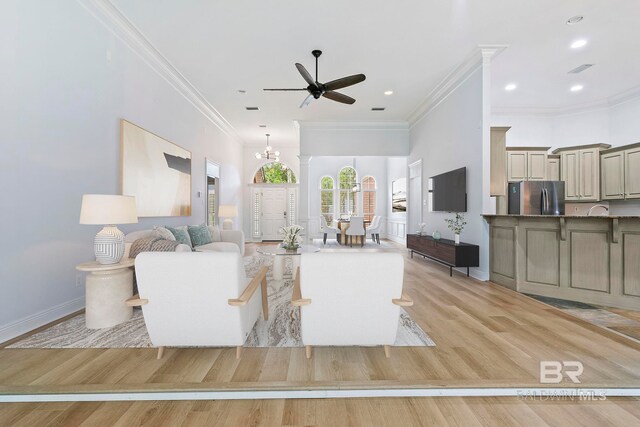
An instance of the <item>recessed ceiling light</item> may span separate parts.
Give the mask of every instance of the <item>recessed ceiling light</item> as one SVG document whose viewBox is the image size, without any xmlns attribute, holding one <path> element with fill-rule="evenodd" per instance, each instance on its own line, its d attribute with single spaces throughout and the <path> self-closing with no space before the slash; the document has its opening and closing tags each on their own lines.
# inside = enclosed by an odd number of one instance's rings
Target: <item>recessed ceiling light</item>
<svg viewBox="0 0 640 427">
<path fill-rule="evenodd" d="M 579 14 L 568 19 L 566 23 L 569 25 L 574 25 L 580 22 L 585 18 Z"/>
<path fill-rule="evenodd" d="M 385 107 L 374 107 L 370 109 L 373 111 L 384 111 L 385 109 Z"/>
<path fill-rule="evenodd" d="M 512 91 L 516 89 L 517 87 L 518 86 L 514 83 L 510 83 L 505 86 L 505 90 L 508 91 Z"/>
<path fill-rule="evenodd" d="M 268 126 L 266 124 L 262 124 L 258 126 L 261 128 L 265 128 Z"/>
<path fill-rule="evenodd" d="M 577 84 L 572 86 L 571 85 L 570 91 L 575 92 L 577 92 L 583 90 L 583 85 Z"/>
<path fill-rule="evenodd" d="M 385 93 L 383 94 L 388 96 L 393 94 L 393 91 L 392 90 L 388 90 L 384 92 Z"/>
<path fill-rule="evenodd" d="M 571 44 L 571 48 L 576 49 L 583 47 L 587 44 L 587 40 L 584 39 L 580 39 L 575 41 Z"/>
<path fill-rule="evenodd" d="M 257 111 L 260 109 L 257 107 L 246 107 L 245 106 L 246 110 L 251 111 Z"/>
<path fill-rule="evenodd" d="M 236 91 L 239 93 L 244 94 L 246 93 L 246 90 L 240 89 Z"/>
</svg>

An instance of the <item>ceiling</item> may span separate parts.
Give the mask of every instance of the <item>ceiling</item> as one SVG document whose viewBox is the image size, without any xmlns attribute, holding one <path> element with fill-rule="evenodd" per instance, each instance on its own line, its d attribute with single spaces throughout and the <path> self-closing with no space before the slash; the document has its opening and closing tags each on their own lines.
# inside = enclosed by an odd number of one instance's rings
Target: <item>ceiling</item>
<svg viewBox="0 0 640 427">
<path fill-rule="evenodd" d="M 273 146 L 297 145 L 294 120 L 321 121 L 404 121 L 425 99 L 433 88 L 480 44 L 509 44 L 509 48 L 496 58 L 492 67 L 492 104 L 502 108 L 563 108 L 602 100 L 640 85 L 640 39 L 634 32 L 634 22 L 640 15 L 640 2 L 636 0 L 523 0 L 400 0 L 374 3 L 370 0 L 326 0 L 320 3 L 288 0 L 257 1 L 167 0 L 111 0 L 114 4 L 177 69 L 181 72 L 234 127 L 246 144 L 264 144 L 266 132 L 270 133 Z M 322 98 L 302 109 L 298 108 L 307 92 L 262 92 L 265 87 L 306 87 L 293 64 L 300 61 L 313 74 L 314 66 L 313 49 L 323 49 L 319 67 L 319 81 L 324 82 L 351 74 L 365 73 L 366 82 L 339 91 L 357 99 L 354 105 L 344 105 Z M 583 63 L 596 63 L 595 67 L 573 78 L 566 71 Z M 590 42 L 578 52 L 569 48 L 570 43 L 581 36 Z M 585 15 L 583 22 L 572 27 L 564 22 L 573 15 Z M 574 81 L 585 85 L 581 93 L 572 93 L 567 89 Z M 503 87 L 510 82 L 518 83 L 517 90 L 506 93 Z M 370 111 L 372 107 L 387 107 L 383 112 Z M 245 107 L 259 106 L 260 111 L 246 111 Z M 385 90 L 393 90 L 393 96 L 384 96 Z"/>
</svg>

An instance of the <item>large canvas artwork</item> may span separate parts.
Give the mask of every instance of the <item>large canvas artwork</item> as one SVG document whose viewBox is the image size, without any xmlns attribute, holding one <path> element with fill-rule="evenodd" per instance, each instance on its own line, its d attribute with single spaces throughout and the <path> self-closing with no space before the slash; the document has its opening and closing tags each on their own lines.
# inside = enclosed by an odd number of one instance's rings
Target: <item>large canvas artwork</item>
<svg viewBox="0 0 640 427">
<path fill-rule="evenodd" d="M 191 216 L 191 153 L 184 149 L 148 131 L 125 120 L 121 120 L 122 179 L 122 194 L 135 196 L 136 200 L 138 216 L 146 217 Z"/>
<path fill-rule="evenodd" d="M 406 212 L 407 205 L 406 202 L 407 191 L 406 186 L 406 178 L 401 178 L 392 182 L 392 212 Z"/>
</svg>

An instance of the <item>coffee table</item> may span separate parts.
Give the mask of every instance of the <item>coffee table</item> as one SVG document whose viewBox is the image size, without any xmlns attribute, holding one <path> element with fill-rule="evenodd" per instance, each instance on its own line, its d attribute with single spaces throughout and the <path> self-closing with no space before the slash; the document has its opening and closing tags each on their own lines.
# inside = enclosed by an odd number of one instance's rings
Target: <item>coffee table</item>
<svg viewBox="0 0 640 427">
<path fill-rule="evenodd" d="M 258 248 L 257 252 L 261 254 L 273 256 L 273 278 L 276 280 L 282 280 L 284 277 L 284 267 L 285 257 L 291 257 L 292 261 L 292 275 L 295 279 L 295 273 L 300 265 L 300 255 L 303 253 L 312 253 L 319 252 L 320 249 L 311 245 L 303 245 L 294 251 L 285 249 L 279 246 L 267 246 Z"/>
</svg>

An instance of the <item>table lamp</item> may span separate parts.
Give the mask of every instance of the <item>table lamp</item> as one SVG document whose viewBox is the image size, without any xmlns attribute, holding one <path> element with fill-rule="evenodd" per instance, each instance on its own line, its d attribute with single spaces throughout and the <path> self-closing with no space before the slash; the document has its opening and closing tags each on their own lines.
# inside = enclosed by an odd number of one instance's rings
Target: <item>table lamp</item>
<svg viewBox="0 0 640 427">
<path fill-rule="evenodd" d="M 80 218 L 80 224 L 97 225 L 104 225 L 103 229 L 95 235 L 94 246 L 96 261 L 101 264 L 114 264 L 119 263 L 123 256 L 125 247 L 124 240 L 124 233 L 117 228 L 116 224 L 138 223 L 135 198 L 132 196 L 85 194 L 82 199 Z"/>
<path fill-rule="evenodd" d="M 238 210 L 237 206 L 233 205 L 220 205 L 218 214 L 220 218 L 225 218 L 223 222 L 223 230 L 231 230 L 233 222 L 231 218 L 238 217 Z"/>
</svg>

